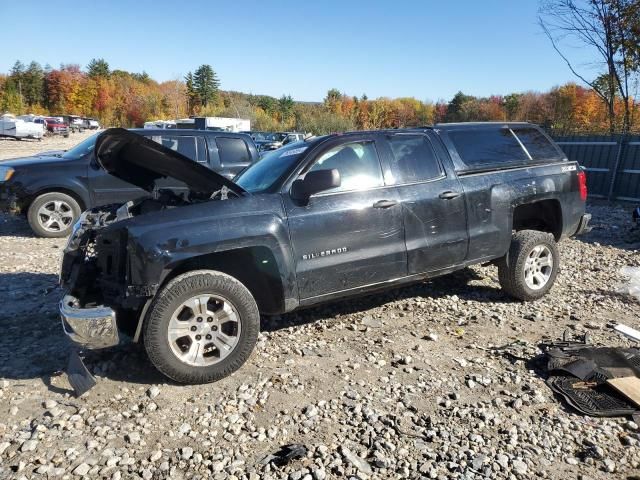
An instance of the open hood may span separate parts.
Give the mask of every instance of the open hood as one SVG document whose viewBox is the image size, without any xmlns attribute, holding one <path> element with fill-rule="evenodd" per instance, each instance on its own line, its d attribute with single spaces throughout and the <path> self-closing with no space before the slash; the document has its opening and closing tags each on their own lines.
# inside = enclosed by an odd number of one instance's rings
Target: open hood
<svg viewBox="0 0 640 480">
<path fill-rule="evenodd" d="M 224 186 L 238 195 L 244 195 L 246 191 L 234 183 L 204 166 L 150 139 L 121 128 L 111 128 L 106 130 L 97 137 L 95 148 L 96 161 L 110 174 L 150 192 L 154 190 L 156 180 L 163 178 L 172 178 L 183 182 L 194 193 L 210 195 L 219 190 Z"/>
</svg>

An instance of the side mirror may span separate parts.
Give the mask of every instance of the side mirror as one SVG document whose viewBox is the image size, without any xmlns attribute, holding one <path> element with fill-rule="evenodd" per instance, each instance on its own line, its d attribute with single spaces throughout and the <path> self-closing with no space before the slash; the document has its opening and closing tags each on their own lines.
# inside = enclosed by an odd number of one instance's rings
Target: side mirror
<svg viewBox="0 0 640 480">
<path fill-rule="evenodd" d="M 303 179 L 294 180 L 291 190 L 291 197 L 295 200 L 302 202 L 306 202 L 314 194 L 341 186 L 340 172 L 336 169 L 326 169 L 308 172 Z"/>
</svg>

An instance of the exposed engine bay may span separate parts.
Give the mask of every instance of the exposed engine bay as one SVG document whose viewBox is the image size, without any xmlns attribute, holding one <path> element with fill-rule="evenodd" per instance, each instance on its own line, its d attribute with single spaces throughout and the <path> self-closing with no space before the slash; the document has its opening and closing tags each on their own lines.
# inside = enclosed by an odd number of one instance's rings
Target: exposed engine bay
<svg viewBox="0 0 640 480">
<path fill-rule="evenodd" d="M 129 263 L 127 259 L 127 239 L 128 233 L 126 228 L 106 228 L 116 223 L 134 217 L 202 202 L 226 200 L 239 196 L 224 186 L 209 196 L 193 193 L 182 195 L 168 189 L 155 190 L 152 196 L 121 204 L 111 204 L 85 211 L 75 225 L 64 252 L 64 257 L 61 267 L 60 282 L 64 289 L 74 296 L 83 300 L 83 306 L 105 303 L 109 304 L 128 305 L 133 301 L 127 288 L 129 282 Z"/>
</svg>

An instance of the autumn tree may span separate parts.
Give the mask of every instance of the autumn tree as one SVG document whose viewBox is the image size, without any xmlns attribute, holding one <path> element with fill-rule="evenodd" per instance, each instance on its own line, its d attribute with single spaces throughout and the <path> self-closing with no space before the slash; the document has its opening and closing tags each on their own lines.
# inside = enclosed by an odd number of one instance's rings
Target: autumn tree
<svg viewBox="0 0 640 480">
<path fill-rule="evenodd" d="M 614 132 L 616 119 L 615 104 L 617 94 L 622 99 L 624 110 L 622 126 L 623 133 L 630 130 L 632 117 L 631 78 L 637 74 L 640 67 L 640 19 L 640 6 L 638 0 L 543 0 L 540 7 L 539 24 L 556 51 L 565 62 L 573 74 L 595 91 L 605 103 L 608 111 L 610 132 Z M 566 45 L 570 42 L 576 42 L 592 52 L 599 67 L 604 74 L 593 76 L 579 68 L 566 52 Z"/>
</svg>

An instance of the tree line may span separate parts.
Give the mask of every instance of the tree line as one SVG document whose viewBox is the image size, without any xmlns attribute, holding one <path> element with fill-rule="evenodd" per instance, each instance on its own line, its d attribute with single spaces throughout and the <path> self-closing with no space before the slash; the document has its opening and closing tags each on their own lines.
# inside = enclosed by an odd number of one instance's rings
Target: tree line
<svg viewBox="0 0 640 480">
<path fill-rule="evenodd" d="M 349 130 L 412 127 L 440 122 L 471 121 L 530 121 L 559 132 L 592 133 L 628 130 L 634 132 L 640 131 L 637 119 L 640 112 L 640 106 L 632 97 L 628 114 L 620 94 L 613 97 L 613 121 L 609 105 L 595 89 L 571 83 L 555 87 L 545 92 L 525 92 L 479 97 L 458 92 L 450 100 L 424 101 L 413 98 L 382 98 L 370 99 L 365 95 L 353 96 L 334 88 L 329 90 L 322 102 L 296 102 L 287 94 L 279 98 L 221 90 L 218 77 L 210 65 L 202 65 L 182 78 L 161 82 L 155 81 L 145 72 L 137 73 L 111 69 L 104 59 L 93 59 L 83 70 L 77 65 L 62 64 L 59 68 L 43 67 L 34 61 L 26 65 L 18 61 L 7 75 L 0 75 L 0 113 L 69 114 L 96 117 L 106 126 L 137 127 L 150 120 L 183 118 L 192 115 L 238 117 L 251 119 L 254 130 L 295 130 L 320 134 Z"/>
</svg>

